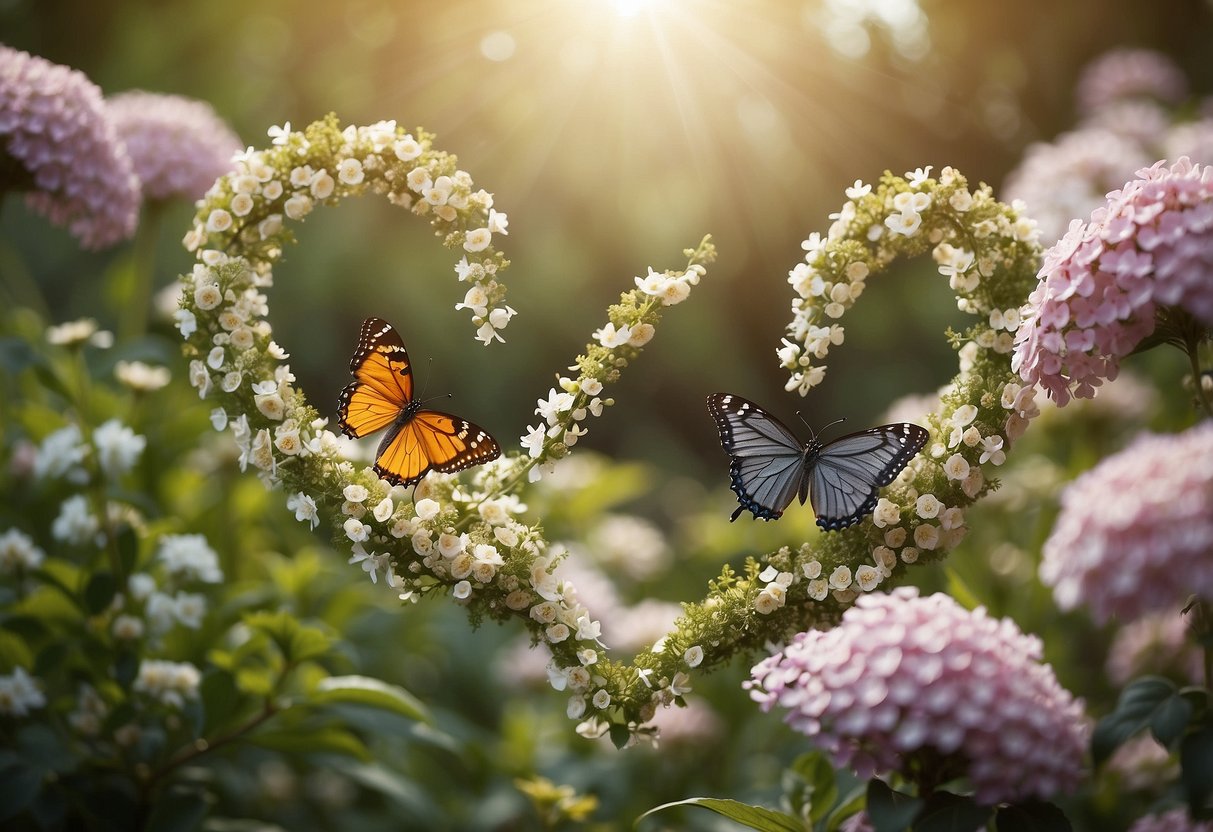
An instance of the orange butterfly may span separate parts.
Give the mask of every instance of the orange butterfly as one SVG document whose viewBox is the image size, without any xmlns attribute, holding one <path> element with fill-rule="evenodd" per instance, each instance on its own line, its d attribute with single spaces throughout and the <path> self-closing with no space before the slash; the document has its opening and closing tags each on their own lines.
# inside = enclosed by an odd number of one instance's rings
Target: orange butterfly
<svg viewBox="0 0 1213 832">
<path fill-rule="evenodd" d="M 351 371 L 355 379 L 341 392 L 338 414 L 342 433 L 352 438 L 359 438 L 389 427 L 377 451 L 374 472 L 394 485 L 410 486 L 418 482 L 431 470 L 450 473 L 492 460 L 500 456 L 500 446 L 484 429 L 456 416 L 422 407 L 422 402 L 413 398 L 413 377 L 409 359 L 401 338 L 391 325 L 377 317 L 363 322 L 358 343 L 351 361 Z"/>
</svg>

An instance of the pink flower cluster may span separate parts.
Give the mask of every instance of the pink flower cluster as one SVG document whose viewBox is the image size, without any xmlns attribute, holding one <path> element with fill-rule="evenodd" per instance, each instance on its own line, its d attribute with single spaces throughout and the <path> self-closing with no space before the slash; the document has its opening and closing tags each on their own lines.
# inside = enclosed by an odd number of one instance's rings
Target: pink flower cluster
<svg viewBox="0 0 1213 832">
<path fill-rule="evenodd" d="M 1172 104 L 1180 102 L 1187 94 L 1187 79 L 1178 66 L 1164 54 L 1150 49 L 1119 49 L 1108 53 L 1093 61 L 1084 69 L 1077 86 L 1077 94 L 1080 110 L 1088 114 L 1103 107 L 1128 99 L 1141 98 L 1157 99 Z"/>
<path fill-rule="evenodd" d="M 146 199 L 163 200 L 177 198 L 193 201 L 203 196 L 216 179 L 232 169 L 231 157 L 243 147 L 238 137 L 207 103 L 178 96 L 132 91 L 113 96 L 108 102 L 110 115 L 133 163 Z"/>
<path fill-rule="evenodd" d="M 1213 832 L 1213 823 L 1196 821 L 1191 819 L 1186 808 L 1180 807 L 1159 815 L 1148 815 L 1138 820 L 1129 828 L 1129 832 Z"/>
<path fill-rule="evenodd" d="M 27 203 L 57 225 L 66 225 L 85 248 L 100 249 L 130 237 L 136 228 L 141 192 L 129 158 L 109 118 L 99 89 L 81 73 L 0 44 L 0 153 L 10 157 L 29 174 L 29 181 L 0 183 L 0 188 L 28 190 Z"/>
<path fill-rule="evenodd" d="M 1213 600 L 1213 482 L 1213 420 L 1176 435 L 1144 435 L 1075 480 L 1062 493 L 1060 515 L 1042 550 L 1041 579 L 1053 588 L 1055 600 L 1065 610 L 1084 603 L 1101 623 L 1114 616 L 1126 622 L 1156 611 L 1176 613 L 1191 593 Z"/>
<path fill-rule="evenodd" d="M 1010 619 L 994 620 L 981 608 L 969 612 L 943 593 L 919 598 L 916 588 L 900 587 L 889 594 L 871 593 L 859 597 L 834 630 L 802 632 L 781 652 L 756 665 L 746 686 L 765 711 L 779 705 L 791 711 L 784 720 L 829 753 L 837 765 L 851 767 L 862 777 L 895 770 L 912 777 L 910 762 L 921 751 L 929 758 L 943 757 L 957 770 L 966 772 L 979 802 L 990 804 L 1035 796 L 1046 798 L 1073 788 L 1080 779 L 1087 732 L 1081 704 L 1059 685 L 1051 668 L 1041 663 L 1042 647 L 1038 638 L 1024 635 Z"/>
<path fill-rule="evenodd" d="M 1136 179 L 1108 195 L 1107 205 L 1094 211 L 1088 224 L 1075 220 L 1066 235 L 1045 253 L 1037 287 L 1028 299 L 1029 308 L 1018 331 L 1012 366 L 1027 382 L 1041 384 L 1058 405 L 1065 405 L 1072 396 L 1091 398 L 1104 379 L 1115 379 L 1120 361 L 1153 329 L 1156 306 L 1180 306 L 1213 326 L 1213 169 L 1192 164 L 1185 156 L 1169 168 L 1162 162 L 1138 171 Z"/>
</svg>

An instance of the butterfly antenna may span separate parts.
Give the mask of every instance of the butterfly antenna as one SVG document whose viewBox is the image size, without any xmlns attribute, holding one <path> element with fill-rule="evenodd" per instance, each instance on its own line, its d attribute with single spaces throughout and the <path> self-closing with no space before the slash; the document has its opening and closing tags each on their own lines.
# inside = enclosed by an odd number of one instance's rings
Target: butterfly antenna
<svg viewBox="0 0 1213 832">
<path fill-rule="evenodd" d="M 803 416 L 798 409 L 795 413 L 810 432 L 813 441 L 817 441 L 818 436 L 834 425 L 845 422 L 845 417 L 837 419 L 818 430 L 814 430 L 812 426 Z"/>
<path fill-rule="evenodd" d="M 420 394 L 417 399 L 422 405 L 435 399 L 439 399 L 444 397 L 449 398 L 453 398 L 453 393 L 439 394 L 434 397 L 426 398 L 425 393 L 428 387 L 428 382 L 431 376 L 433 359 L 431 357 L 427 362 L 426 370 L 427 370 L 425 378 L 422 383 Z"/>
</svg>

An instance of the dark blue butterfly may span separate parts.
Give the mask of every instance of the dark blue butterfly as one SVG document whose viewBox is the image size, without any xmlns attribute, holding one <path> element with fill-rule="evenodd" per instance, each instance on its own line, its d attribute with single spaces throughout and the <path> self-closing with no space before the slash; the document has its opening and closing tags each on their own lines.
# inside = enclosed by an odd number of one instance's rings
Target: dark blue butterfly
<svg viewBox="0 0 1213 832">
<path fill-rule="evenodd" d="M 878 489 L 891 483 L 928 440 L 928 430 L 910 423 L 889 424 L 854 433 L 824 444 L 815 437 L 803 444 L 781 421 L 752 402 L 733 394 L 715 393 L 709 396 L 706 403 L 719 431 L 722 446 L 730 456 L 731 489 L 738 495 L 740 505 L 730 518 L 735 521 L 743 510 L 749 510 L 755 517 L 770 520 L 778 518 L 798 493 L 801 505 L 810 497 L 818 526 L 827 531 L 845 528 L 862 520 L 878 503 Z"/>
</svg>

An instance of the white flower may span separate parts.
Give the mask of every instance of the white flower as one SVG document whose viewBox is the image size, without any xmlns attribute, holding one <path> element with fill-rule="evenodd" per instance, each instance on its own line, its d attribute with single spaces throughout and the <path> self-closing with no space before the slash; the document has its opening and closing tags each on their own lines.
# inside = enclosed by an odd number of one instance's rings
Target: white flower
<svg viewBox="0 0 1213 832">
<path fill-rule="evenodd" d="M 88 446 L 83 443 L 83 438 L 79 428 L 73 423 L 46 436 L 38 449 L 34 463 L 34 474 L 36 479 L 58 478 L 65 475 L 71 481 L 83 481 L 86 475 L 84 470 L 80 466 L 88 452 Z"/>
<path fill-rule="evenodd" d="M 363 523 L 358 519 L 352 517 L 347 519 L 343 525 L 343 528 L 348 538 L 355 543 L 360 543 L 369 539 L 372 528 L 368 525 Z"/>
<path fill-rule="evenodd" d="M 609 349 L 617 347 L 628 343 L 631 336 L 631 328 L 625 325 L 617 329 L 613 323 L 608 322 L 605 326 L 593 332 L 593 337 L 603 346 Z"/>
<path fill-rule="evenodd" d="M 345 184 L 350 185 L 357 185 L 363 182 L 364 178 L 364 173 L 361 161 L 356 158 L 346 158 L 338 165 L 338 179 Z"/>
<path fill-rule="evenodd" d="M 692 691 L 692 687 L 689 683 L 689 675 L 681 671 L 676 673 L 669 687 L 670 692 L 674 697 L 682 696 Z"/>
<path fill-rule="evenodd" d="M 928 519 L 936 517 L 942 508 L 942 505 L 936 497 L 932 494 L 924 494 L 919 496 L 916 502 L 916 512 L 919 517 L 924 519 Z"/>
<path fill-rule="evenodd" d="M 637 348 L 642 347 L 650 341 L 655 333 L 655 328 L 652 324 L 645 322 L 641 322 L 631 327 L 631 335 L 627 341 L 628 345 Z"/>
<path fill-rule="evenodd" d="M 431 520 L 440 512 L 440 504 L 433 499 L 425 498 L 418 501 L 415 505 L 415 510 L 417 518 L 423 521 Z"/>
<path fill-rule="evenodd" d="M 546 419 L 549 425 L 556 425 L 560 419 L 560 414 L 571 410 L 575 401 L 572 394 L 552 388 L 549 392 L 547 400 L 537 400 L 536 414 Z"/>
<path fill-rule="evenodd" d="M 852 186 L 847 188 L 845 192 L 846 197 L 851 200 L 857 200 L 869 194 L 872 190 L 871 185 L 865 185 L 862 181 L 857 179 Z"/>
<path fill-rule="evenodd" d="M 225 231 L 232 226 L 233 222 L 232 215 L 226 210 L 217 208 L 211 211 L 206 221 L 206 230 L 209 232 L 221 232 Z"/>
<path fill-rule="evenodd" d="M 394 504 L 390 497 L 386 497 L 376 505 L 372 511 L 372 515 L 378 522 L 383 523 L 390 518 L 394 511 Z"/>
<path fill-rule="evenodd" d="M 962 481 L 969 476 L 970 470 L 969 463 L 959 454 L 952 454 L 944 463 L 944 472 L 950 480 L 958 481 Z"/>
<path fill-rule="evenodd" d="M 223 573 L 219 565 L 218 555 L 209 545 L 205 537 L 200 534 L 187 534 L 171 535 L 161 537 L 157 553 L 157 559 L 164 567 L 168 575 L 184 580 L 195 580 L 206 583 L 220 583 L 223 579 Z"/>
<path fill-rule="evenodd" d="M 576 623 L 577 627 L 576 638 L 583 641 L 595 641 L 601 636 L 601 626 L 600 622 L 592 620 L 585 614 L 577 618 Z"/>
<path fill-rule="evenodd" d="M 492 232 L 487 228 L 478 228 L 466 233 L 463 247 L 466 251 L 475 253 L 485 250 L 491 244 Z"/>
<path fill-rule="evenodd" d="M 296 193 L 285 201 L 283 209 L 287 217 L 293 220 L 300 220 L 312 211 L 313 206 L 312 199 L 304 193 Z"/>
<path fill-rule="evenodd" d="M 355 483 L 346 486 L 343 490 L 343 495 L 346 500 L 352 503 L 363 503 L 369 496 L 369 492 L 364 486 Z"/>
<path fill-rule="evenodd" d="M 698 666 L 702 663 L 704 656 L 704 652 L 701 646 L 697 645 L 693 645 L 686 650 L 683 655 L 684 662 L 690 667 L 694 668 Z"/>
<path fill-rule="evenodd" d="M 46 554 L 34 544 L 33 540 L 18 529 L 12 528 L 0 535 L 0 574 L 12 574 L 20 570 L 35 569 L 42 563 Z"/>
<path fill-rule="evenodd" d="M 914 530 L 914 542 L 919 549 L 931 550 L 935 549 L 938 544 L 939 538 L 938 528 L 931 524 L 926 523 L 918 525 Z"/>
<path fill-rule="evenodd" d="M 981 443 L 983 451 L 979 459 L 979 463 L 983 464 L 989 461 L 995 466 L 1002 465 L 1006 459 L 1006 455 L 1003 449 L 1003 437 L 996 435 L 992 435 L 983 438 Z"/>
<path fill-rule="evenodd" d="M 611 698 L 609 692 L 605 689 L 600 689 L 595 692 L 591 700 L 594 707 L 600 710 L 606 709 L 611 704 Z"/>
<path fill-rule="evenodd" d="M 508 218 L 506 214 L 490 208 L 487 223 L 488 230 L 492 233 L 496 233 L 504 235 L 508 235 Z"/>
<path fill-rule="evenodd" d="M 52 524 L 52 535 L 55 539 L 76 545 L 83 545 L 93 541 L 99 530 L 99 522 L 90 511 L 88 501 L 85 496 L 77 494 L 65 500 L 61 505 L 59 514 Z"/>
<path fill-rule="evenodd" d="M 373 583 L 377 583 L 378 570 L 388 566 L 389 554 L 382 554 L 368 553 L 359 541 L 355 543 L 351 550 L 353 554 L 347 561 L 351 564 L 360 563 L 363 571 L 369 574 Z M 349 523 L 347 520 L 347 528 Z"/>
<path fill-rule="evenodd" d="M 174 614 L 177 620 L 184 626 L 191 629 L 200 629 L 206 610 L 206 599 L 202 594 L 178 592 L 174 599 Z"/>
<path fill-rule="evenodd" d="M 167 368 L 158 366 L 154 367 L 139 361 L 118 361 L 115 365 L 114 372 L 115 376 L 120 383 L 132 390 L 140 392 L 149 392 L 157 390 L 165 386 L 169 383 L 171 376 Z"/>
<path fill-rule="evenodd" d="M 289 140 L 291 133 L 291 123 L 288 121 L 281 126 L 273 125 L 267 129 L 267 135 L 272 139 L 272 143 L 277 146 L 285 145 Z"/>
<path fill-rule="evenodd" d="M 296 520 L 300 522 L 309 522 L 310 528 L 315 529 L 319 523 L 317 506 L 313 498 L 301 491 L 288 497 L 287 502 L 288 510 L 294 511 Z"/>
<path fill-rule="evenodd" d="M 127 592 L 132 599 L 137 600 L 147 600 L 156 589 L 156 581 L 151 575 L 144 573 L 134 573 L 127 579 Z"/>
<path fill-rule="evenodd" d="M 16 667 L 10 675 L 0 676 L 0 714 L 19 717 L 27 716 L 30 709 L 45 707 L 46 700 L 38 685 L 37 680 L 32 677 L 21 667 Z"/>
<path fill-rule="evenodd" d="M 196 317 L 193 312 L 187 309 L 178 309 L 173 314 L 176 326 L 179 330 L 182 337 L 187 339 L 196 331 L 197 325 Z"/>
<path fill-rule="evenodd" d="M 212 387 L 212 378 L 205 364 L 200 360 L 195 359 L 190 362 L 188 369 L 188 375 L 190 384 L 199 390 L 199 398 L 206 398 Z"/>
<path fill-rule="evenodd" d="M 873 522 L 876 527 L 883 528 L 887 526 L 896 524 L 900 518 L 900 509 L 898 505 L 882 497 L 879 501 L 873 512 Z"/>
<path fill-rule="evenodd" d="M 546 436 L 546 431 L 542 425 L 535 427 L 527 425 L 527 433 L 521 439 L 521 445 L 527 451 L 530 458 L 537 458 L 541 455 L 543 446 Z"/>
<path fill-rule="evenodd" d="M 93 439 L 97 452 L 98 462 L 104 473 L 112 479 L 116 479 L 131 469 L 146 446 L 146 438 L 135 434 L 130 428 L 124 425 L 117 419 L 110 419 L 94 430 Z"/>
<path fill-rule="evenodd" d="M 461 600 L 469 598 L 472 591 L 472 587 L 469 581 L 465 580 L 461 580 L 455 584 L 452 590 L 452 594 L 454 598 Z"/>
<path fill-rule="evenodd" d="M 401 161 L 410 161 L 416 158 L 422 153 L 422 149 L 420 145 L 410 134 L 406 135 L 396 140 L 393 146 L 393 154 Z"/>
<path fill-rule="evenodd" d="M 880 583 L 882 576 L 880 572 L 872 566 L 866 564 L 859 566 L 855 573 L 855 581 L 863 591 L 868 592 L 876 588 Z"/>
<path fill-rule="evenodd" d="M 169 706 L 181 708 L 187 699 L 192 700 L 197 698 L 201 674 L 193 664 L 145 659 L 141 664 L 133 688 L 135 692 L 146 694 Z"/>
<path fill-rule="evenodd" d="M 829 584 L 832 589 L 846 589 L 851 585 L 853 577 L 850 568 L 845 565 L 840 565 L 834 569 L 829 578 Z"/>
<path fill-rule="evenodd" d="M 111 631 L 114 637 L 119 640 L 130 641 L 142 638 L 144 634 L 144 623 L 140 618 L 130 615 L 120 615 L 115 618 L 111 627 Z"/>
<path fill-rule="evenodd" d="M 895 233 L 909 237 L 914 235 L 921 225 L 922 221 L 921 214 L 911 210 L 887 216 L 884 222 L 885 226 Z"/>
</svg>

